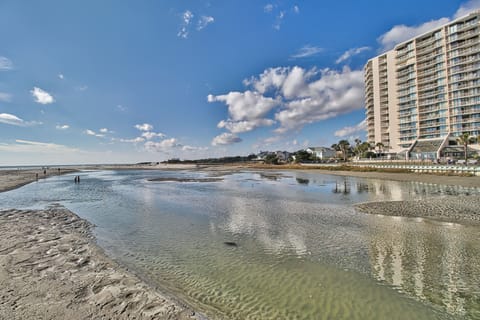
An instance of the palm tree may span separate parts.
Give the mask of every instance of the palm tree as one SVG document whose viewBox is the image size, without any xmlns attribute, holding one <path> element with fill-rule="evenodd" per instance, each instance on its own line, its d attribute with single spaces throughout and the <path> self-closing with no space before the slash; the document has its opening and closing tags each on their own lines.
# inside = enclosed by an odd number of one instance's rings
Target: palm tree
<svg viewBox="0 0 480 320">
<path fill-rule="evenodd" d="M 463 133 L 463 134 L 457 137 L 457 143 L 463 145 L 464 149 L 464 156 L 465 162 L 467 162 L 468 154 L 468 145 L 472 142 L 474 138 L 472 137 L 467 133 Z"/>
<path fill-rule="evenodd" d="M 349 144 L 348 140 L 340 140 L 338 143 L 338 147 L 339 149 L 342 153 L 344 161 L 347 161 L 348 151 L 350 147 L 350 142 Z"/>
<path fill-rule="evenodd" d="M 378 142 L 377 144 L 376 142 L 376 146 L 379 150 L 381 154 L 383 152 L 383 148 L 385 147 L 383 143 L 382 142 Z"/>
</svg>

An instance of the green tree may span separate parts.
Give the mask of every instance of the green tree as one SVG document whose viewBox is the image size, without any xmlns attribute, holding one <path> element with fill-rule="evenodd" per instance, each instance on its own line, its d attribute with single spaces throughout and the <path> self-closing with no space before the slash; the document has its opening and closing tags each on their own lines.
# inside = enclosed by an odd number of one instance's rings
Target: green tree
<svg viewBox="0 0 480 320">
<path fill-rule="evenodd" d="M 470 136 L 468 133 L 463 133 L 463 134 L 457 137 L 457 143 L 461 145 L 463 145 L 464 151 L 464 156 L 465 162 L 467 162 L 468 154 L 468 145 L 473 142 L 475 138 Z"/>
<path fill-rule="evenodd" d="M 343 156 L 343 160 L 346 161 L 347 161 L 348 156 L 348 152 L 350 149 L 350 142 L 349 144 L 348 140 L 340 140 L 337 145 L 338 151 L 341 151 Z"/>
<path fill-rule="evenodd" d="M 305 150 L 300 150 L 296 152 L 295 157 L 297 163 L 308 161 L 311 161 L 312 159 L 312 157 L 310 153 L 309 153 Z"/>
<path fill-rule="evenodd" d="M 266 155 L 265 159 L 265 163 L 268 164 L 278 164 L 278 158 L 276 154 L 271 153 L 267 155 Z"/>
<path fill-rule="evenodd" d="M 377 144 L 376 142 L 376 146 L 379 150 L 380 155 L 382 152 L 383 154 L 384 147 L 385 147 L 383 143 L 382 142 L 378 142 Z"/>
</svg>

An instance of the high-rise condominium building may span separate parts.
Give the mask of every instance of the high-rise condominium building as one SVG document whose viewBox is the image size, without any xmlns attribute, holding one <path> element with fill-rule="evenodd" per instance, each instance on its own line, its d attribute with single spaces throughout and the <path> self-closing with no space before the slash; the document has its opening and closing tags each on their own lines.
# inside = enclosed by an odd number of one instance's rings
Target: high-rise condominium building
<svg viewBox="0 0 480 320">
<path fill-rule="evenodd" d="M 365 86 L 365 99 L 368 141 L 374 144 L 383 143 L 383 150 L 397 153 L 403 151 L 409 157 L 437 158 L 452 155 L 462 150 L 454 146 L 456 138 L 466 132 L 475 138 L 480 135 L 480 11 L 476 11 L 400 44 L 393 49 L 369 60 L 364 68 Z"/>
</svg>

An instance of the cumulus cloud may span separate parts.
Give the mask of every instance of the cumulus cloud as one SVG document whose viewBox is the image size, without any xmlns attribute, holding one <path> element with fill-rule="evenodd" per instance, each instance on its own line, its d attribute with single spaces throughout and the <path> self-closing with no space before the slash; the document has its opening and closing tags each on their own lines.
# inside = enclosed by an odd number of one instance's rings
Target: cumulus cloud
<svg viewBox="0 0 480 320">
<path fill-rule="evenodd" d="M 146 138 L 144 139 L 150 140 L 156 137 L 163 138 L 165 137 L 165 134 L 161 133 L 157 133 L 149 131 L 146 131 L 142 133 L 142 137 Z"/>
<path fill-rule="evenodd" d="M 294 13 L 299 14 L 300 13 L 300 9 L 298 5 L 294 5 L 292 9 L 293 9 Z"/>
<path fill-rule="evenodd" d="M 454 16 L 455 19 L 466 15 L 471 12 L 480 8 L 480 0 L 470 0 L 461 5 L 457 11 L 456 12 Z"/>
<path fill-rule="evenodd" d="M 22 119 L 12 114 L 4 113 L 0 113 L 0 123 L 24 127 L 30 126 L 37 125 L 41 124 L 41 122 L 31 121 L 25 121 Z"/>
<path fill-rule="evenodd" d="M 3 102 L 10 102 L 12 97 L 12 95 L 7 93 L 1 92 L 0 93 L 0 101 Z"/>
<path fill-rule="evenodd" d="M 106 136 L 103 134 L 96 133 L 95 131 L 88 129 L 83 132 L 87 135 L 103 138 L 104 137 Z"/>
<path fill-rule="evenodd" d="M 190 10 L 186 10 L 182 15 L 182 23 L 179 31 L 177 34 L 177 36 L 184 39 L 188 38 L 189 32 L 189 27 L 194 16 L 192 12 Z"/>
<path fill-rule="evenodd" d="M 199 31 L 203 29 L 209 25 L 210 24 L 214 22 L 214 18 L 211 16 L 201 16 L 197 23 L 197 30 Z"/>
<path fill-rule="evenodd" d="M 69 129 L 70 126 L 66 124 L 62 125 L 56 125 L 56 129 L 59 130 L 64 130 Z"/>
<path fill-rule="evenodd" d="M 314 68 L 306 69 L 297 66 L 293 67 L 285 67 L 269 68 L 257 77 L 253 77 L 243 82 L 252 89 L 242 92 L 232 92 L 219 96 L 208 95 L 208 102 L 224 102 L 228 107 L 229 118 L 220 122 L 217 126 L 226 129 L 234 134 L 253 130 L 261 126 L 271 126 L 275 124 L 279 125 L 274 131 L 278 133 L 284 133 L 293 130 L 299 130 L 305 125 L 324 120 L 359 109 L 363 107 L 363 73 L 360 69 L 353 71 L 345 67 L 340 71 L 328 69 L 318 70 Z"/>
<path fill-rule="evenodd" d="M 147 151 L 164 152 L 169 150 L 169 149 L 182 146 L 183 145 L 179 144 L 176 138 L 169 138 L 171 139 L 166 139 L 158 142 L 150 141 L 145 142 L 144 146 Z"/>
<path fill-rule="evenodd" d="M 211 144 L 214 146 L 221 145 L 229 145 L 235 143 L 241 142 L 243 140 L 242 139 L 234 134 L 230 133 L 223 133 L 217 136 L 213 139 Z"/>
<path fill-rule="evenodd" d="M 353 56 L 357 55 L 363 52 L 372 49 L 369 47 L 361 47 L 357 48 L 354 48 L 350 49 L 345 52 L 336 60 L 336 64 L 338 64 L 345 61 L 349 59 Z"/>
<path fill-rule="evenodd" d="M 13 69 L 13 64 L 11 60 L 3 56 L 0 56 L 0 71 L 5 71 Z"/>
<path fill-rule="evenodd" d="M 64 75 L 62 74 L 58 74 L 58 78 L 62 80 L 64 79 Z"/>
<path fill-rule="evenodd" d="M 210 148 L 206 147 L 196 147 L 187 145 L 183 145 L 181 149 L 183 151 L 193 152 L 200 151 L 206 151 Z"/>
<path fill-rule="evenodd" d="M 352 135 L 356 133 L 361 132 L 366 130 L 367 126 L 366 120 L 363 120 L 358 124 L 354 126 L 347 126 L 337 131 L 333 134 L 337 137 L 344 137 Z"/>
<path fill-rule="evenodd" d="M 323 48 L 317 47 L 316 46 L 306 45 L 298 50 L 298 52 L 290 56 L 291 59 L 298 59 L 310 57 L 318 55 L 319 53 L 323 51 Z"/>
<path fill-rule="evenodd" d="M 135 137 L 137 138 L 129 139 L 119 139 L 118 141 L 126 143 L 141 143 L 145 141 L 146 140 L 142 137 Z"/>
<path fill-rule="evenodd" d="M 135 125 L 135 128 L 141 131 L 149 131 L 153 130 L 153 125 L 146 123 L 142 124 L 139 124 Z"/>
<path fill-rule="evenodd" d="M 30 91 L 36 102 L 40 104 L 44 104 L 44 105 L 53 103 L 55 101 L 52 95 L 41 88 L 35 87 Z"/>
</svg>

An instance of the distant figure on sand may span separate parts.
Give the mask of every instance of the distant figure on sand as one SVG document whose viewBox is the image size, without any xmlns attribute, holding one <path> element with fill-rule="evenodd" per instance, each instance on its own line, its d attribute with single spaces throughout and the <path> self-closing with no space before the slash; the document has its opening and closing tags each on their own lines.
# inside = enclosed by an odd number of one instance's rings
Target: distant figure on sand
<svg viewBox="0 0 480 320">
<path fill-rule="evenodd" d="M 38 173 L 36 173 L 36 180 L 38 180 Z"/>
<path fill-rule="evenodd" d="M 75 176 L 74 181 L 76 183 L 80 183 L 80 176 Z"/>
</svg>

